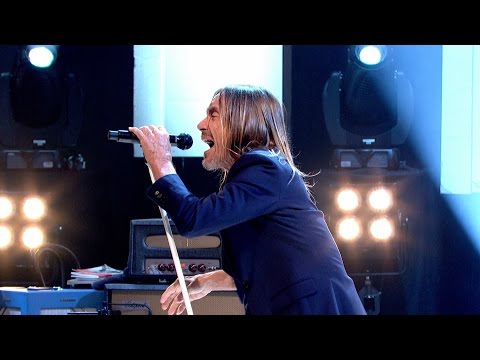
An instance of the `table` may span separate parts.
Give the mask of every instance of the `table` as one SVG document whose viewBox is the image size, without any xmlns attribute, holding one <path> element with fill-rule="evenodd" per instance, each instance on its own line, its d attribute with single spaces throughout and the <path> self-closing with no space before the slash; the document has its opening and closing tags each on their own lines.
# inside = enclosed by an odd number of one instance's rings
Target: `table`
<svg viewBox="0 0 480 360">
<path fill-rule="evenodd" d="M 55 287 L 48 287 L 44 288 L 38 287 L 0 287 L 0 313 L 6 315 L 58 315 L 81 314 L 95 314 L 103 308 L 106 295 L 105 291 L 90 289 L 67 289 Z"/>
</svg>

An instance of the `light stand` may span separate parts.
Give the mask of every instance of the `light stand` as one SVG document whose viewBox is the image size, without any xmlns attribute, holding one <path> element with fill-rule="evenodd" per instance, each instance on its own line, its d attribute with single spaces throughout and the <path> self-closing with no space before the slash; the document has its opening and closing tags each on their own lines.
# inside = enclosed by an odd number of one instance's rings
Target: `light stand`
<svg viewBox="0 0 480 360">
<path fill-rule="evenodd" d="M 366 311 L 368 315 L 378 315 L 380 312 L 380 308 L 381 292 L 372 285 L 370 277 L 366 275 L 364 287 L 359 290 L 359 296 Z"/>
</svg>

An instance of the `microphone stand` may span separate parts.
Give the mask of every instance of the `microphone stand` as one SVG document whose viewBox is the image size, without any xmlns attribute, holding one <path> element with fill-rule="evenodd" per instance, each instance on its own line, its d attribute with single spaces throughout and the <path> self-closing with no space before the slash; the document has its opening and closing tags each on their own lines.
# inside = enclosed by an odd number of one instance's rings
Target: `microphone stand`
<svg viewBox="0 0 480 360">
<path fill-rule="evenodd" d="M 187 313 L 187 315 L 193 315 L 193 311 L 191 305 L 191 303 L 186 285 L 177 250 L 173 237 L 172 231 L 168 219 L 166 211 L 162 207 L 158 206 L 167 237 L 168 242 L 174 263 L 177 276 L 181 289 Z M 154 178 L 149 165 L 147 164 L 149 171 L 152 183 L 154 182 Z"/>
</svg>

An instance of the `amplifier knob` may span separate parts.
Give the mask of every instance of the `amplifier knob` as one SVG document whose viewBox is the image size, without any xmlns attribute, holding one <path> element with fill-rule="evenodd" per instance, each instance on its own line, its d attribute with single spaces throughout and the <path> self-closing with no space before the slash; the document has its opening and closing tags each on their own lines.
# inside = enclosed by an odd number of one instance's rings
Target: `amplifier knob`
<svg viewBox="0 0 480 360">
<path fill-rule="evenodd" d="M 198 267 L 198 271 L 201 272 L 205 272 L 206 270 L 206 265 L 204 264 L 199 264 Z"/>
<path fill-rule="evenodd" d="M 188 268 L 189 270 L 189 271 L 193 273 L 197 271 L 197 265 L 195 264 L 190 264 Z"/>
<path fill-rule="evenodd" d="M 163 272 L 167 270 L 167 266 L 163 263 L 160 264 L 159 263 L 157 267 L 159 271 Z"/>
</svg>

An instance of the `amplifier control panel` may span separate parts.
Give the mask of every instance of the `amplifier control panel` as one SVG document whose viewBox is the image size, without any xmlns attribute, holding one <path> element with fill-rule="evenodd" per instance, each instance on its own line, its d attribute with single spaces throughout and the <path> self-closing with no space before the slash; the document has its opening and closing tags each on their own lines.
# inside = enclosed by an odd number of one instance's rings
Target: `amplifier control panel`
<svg viewBox="0 0 480 360">
<path fill-rule="evenodd" d="M 180 259 L 180 263 L 184 276 L 192 276 L 200 273 L 204 273 L 220 269 L 220 261 L 217 259 L 196 259 L 190 258 L 188 259 Z M 174 262 L 172 258 L 147 258 L 145 261 L 145 266 L 146 274 L 151 275 L 175 275 L 176 273 Z"/>
</svg>

